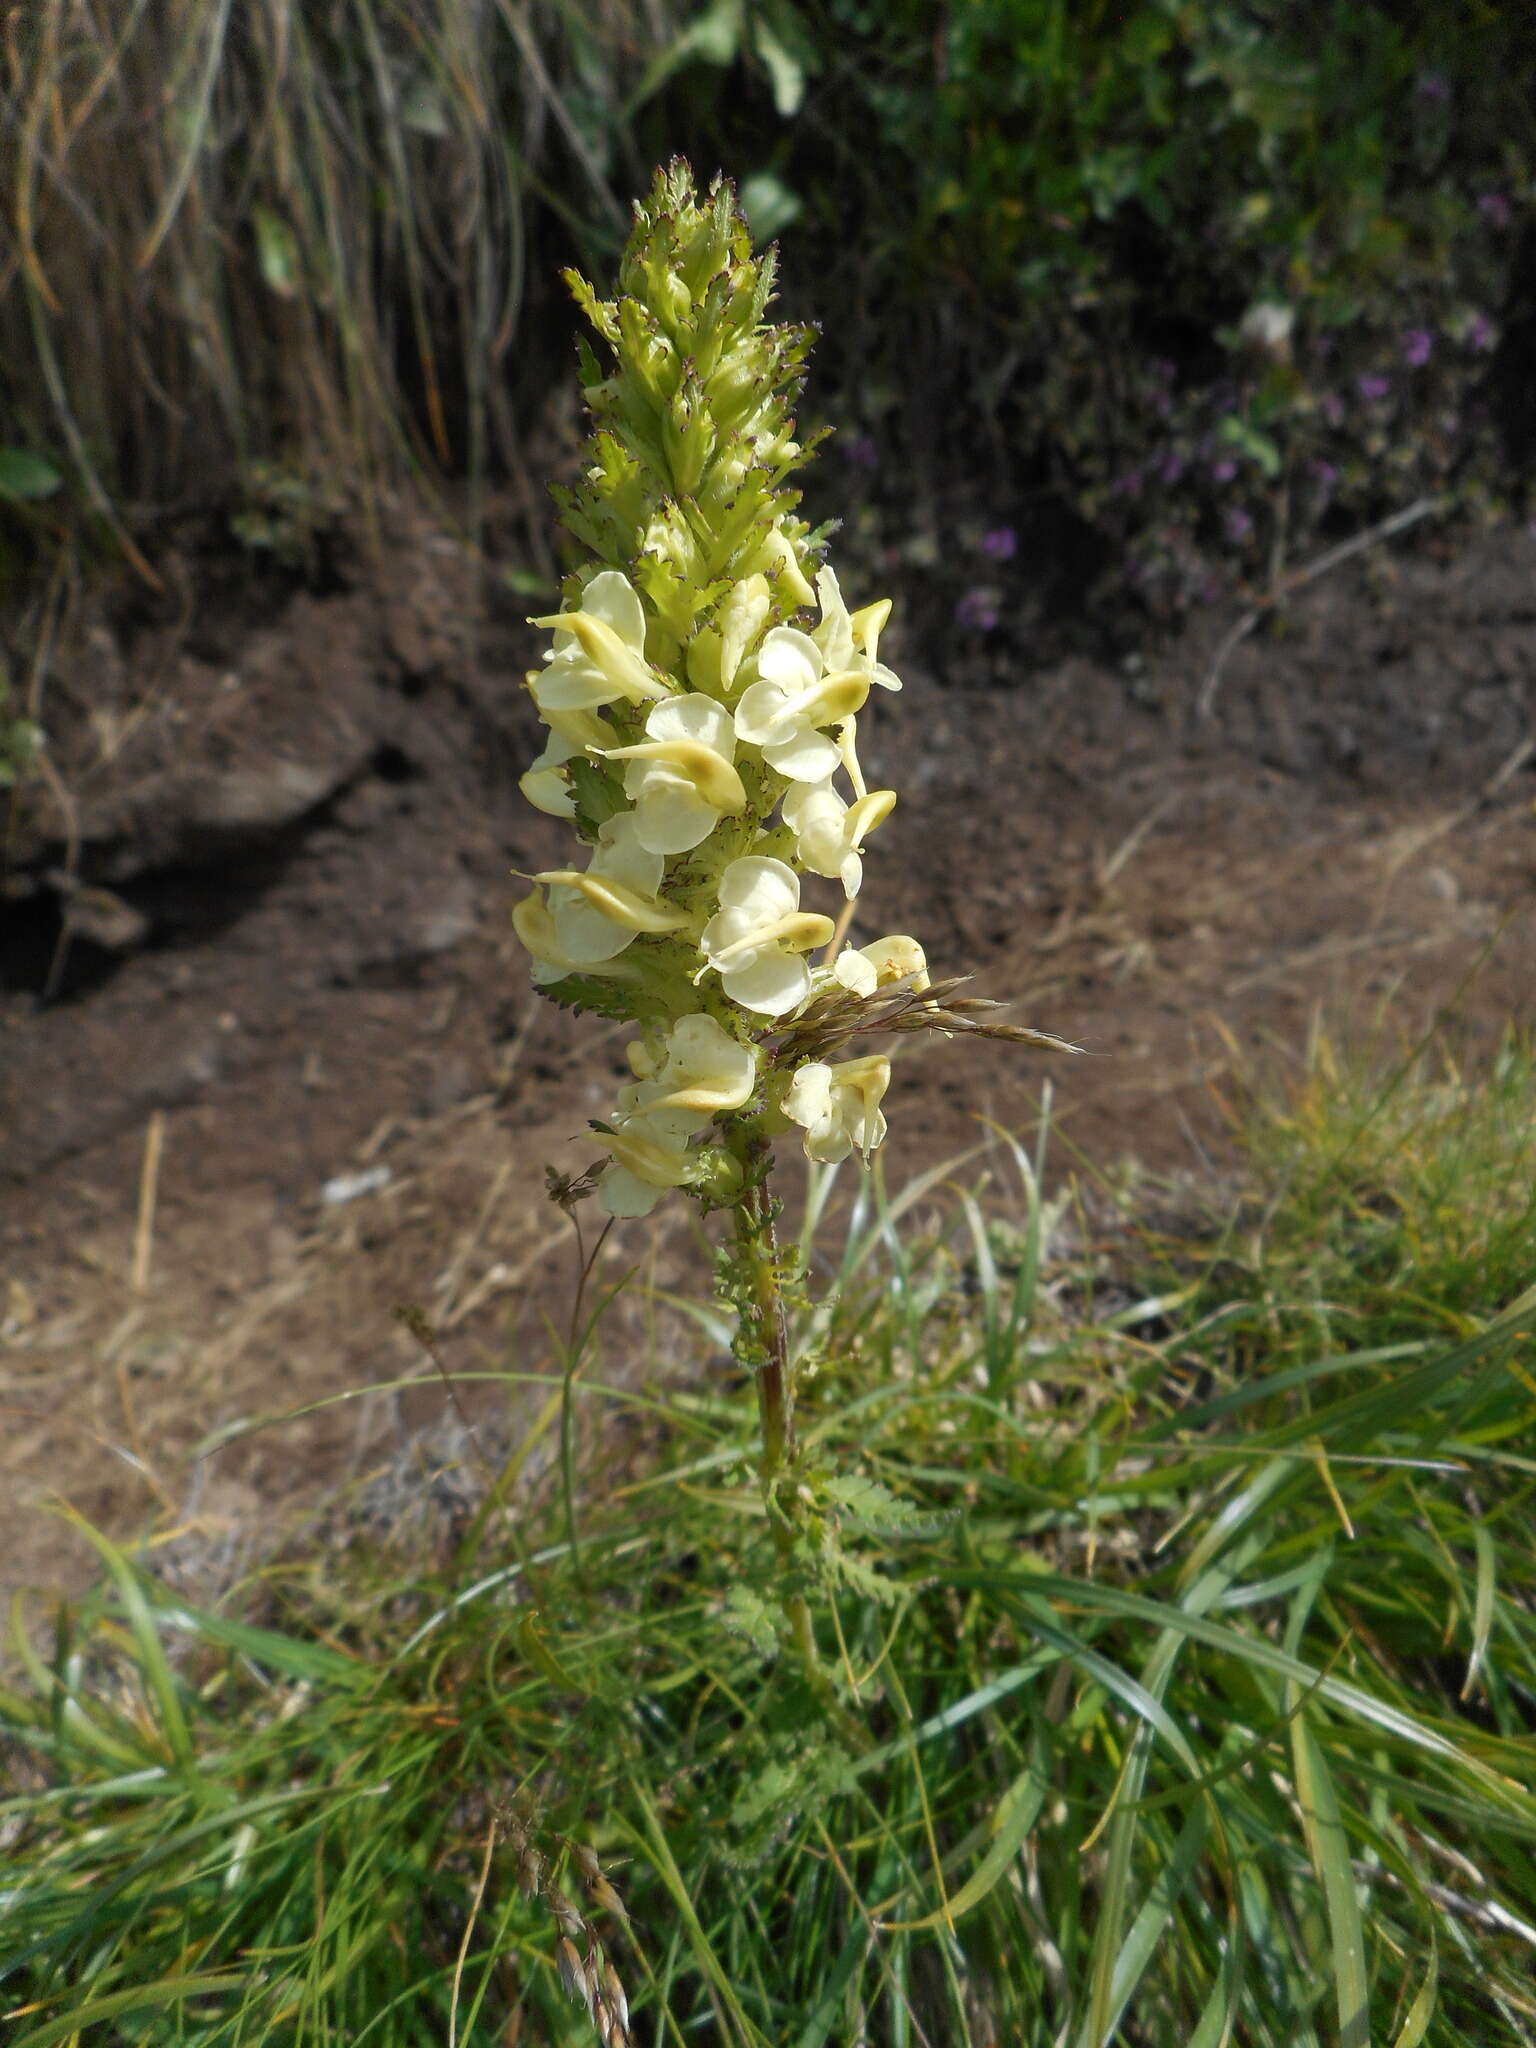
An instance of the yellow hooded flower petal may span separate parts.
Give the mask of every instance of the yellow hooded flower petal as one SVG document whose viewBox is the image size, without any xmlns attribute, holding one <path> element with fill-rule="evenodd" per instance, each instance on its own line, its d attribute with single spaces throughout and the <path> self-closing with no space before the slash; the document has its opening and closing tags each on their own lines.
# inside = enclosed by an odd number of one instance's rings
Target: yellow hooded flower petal
<svg viewBox="0 0 1536 2048">
<path fill-rule="evenodd" d="M 804 1149 L 808 1158 L 819 1163 L 836 1163 L 857 1148 L 865 1162 L 886 1135 L 886 1121 L 878 1106 L 890 1084 L 890 1062 L 885 1056 L 875 1055 L 833 1065 L 814 1061 L 797 1068 L 783 1102 L 784 1114 L 805 1129 Z"/>
</svg>

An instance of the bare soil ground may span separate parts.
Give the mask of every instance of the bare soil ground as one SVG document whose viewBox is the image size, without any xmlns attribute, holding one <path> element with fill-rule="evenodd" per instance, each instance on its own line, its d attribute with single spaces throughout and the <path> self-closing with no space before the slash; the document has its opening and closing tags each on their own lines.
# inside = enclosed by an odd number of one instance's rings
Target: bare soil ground
<svg viewBox="0 0 1536 2048">
<path fill-rule="evenodd" d="M 0 922 L 0 1579 L 31 1587 L 78 1585 L 89 1560 L 38 1504 L 58 1495 L 120 1534 L 157 1522 L 230 1568 L 292 1511 L 320 1504 L 454 1420 L 434 1371 L 390 1310 L 405 1301 L 427 1312 L 455 1374 L 546 1373 L 552 1353 L 538 1311 L 557 1306 L 569 1277 L 568 1229 L 545 1199 L 543 1166 L 585 1162 L 580 1134 L 622 1070 L 615 1034 L 534 1001 L 507 919 L 520 871 L 551 864 L 561 831 L 523 806 L 515 778 L 538 743 L 519 682 L 535 643 L 506 594 L 482 602 L 467 554 L 400 516 L 377 559 L 333 562 L 318 589 L 189 556 L 163 606 L 116 598 L 79 610 L 49 674 L 53 774 L 11 818 Z M 872 850 L 854 938 L 911 930 L 941 973 L 963 971 L 1090 1055 L 1070 1062 L 923 1039 L 897 1066 L 887 1168 L 899 1181 L 977 1138 L 977 1113 L 1028 1129 L 1052 1080 L 1057 1157 L 1203 1170 L 1223 1157 L 1233 1064 L 1300 1046 L 1312 1016 L 1480 1047 L 1536 1014 L 1536 538 L 1511 530 L 1450 558 L 1378 556 L 1323 577 L 1227 659 L 1208 719 L 1196 711 L 1220 628 L 1119 669 L 1075 659 L 1002 688 L 971 659 L 936 675 L 934 645 L 889 639 L 907 690 L 878 707 L 863 750 L 871 775 L 901 790 L 901 806 Z M 702 1270 L 684 1204 L 614 1234 L 610 1253 L 678 1286 Z M 620 1325 L 604 1369 L 620 1374 L 667 1347 Z M 480 1386 L 477 1405 L 509 1426 L 504 1391 Z"/>
</svg>

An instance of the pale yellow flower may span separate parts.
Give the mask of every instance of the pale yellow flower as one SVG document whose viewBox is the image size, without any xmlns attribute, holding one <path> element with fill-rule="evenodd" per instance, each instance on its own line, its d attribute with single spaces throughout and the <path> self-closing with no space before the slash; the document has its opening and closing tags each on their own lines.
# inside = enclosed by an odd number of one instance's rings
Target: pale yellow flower
<svg viewBox="0 0 1536 2048">
<path fill-rule="evenodd" d="M 835 1064 L 811 1062 L 797 1069 L 782 1104 L 786 1115 L 805 1129 L 804 1147 L 807 1158 L 818 1163 L 835 1163 L 857 1149 L 865 1162 L 884 1137 L 888 1126 L 878 1106 L 890 1083 L 890 1061 L 881 1054 Z"/>
<path fill-rule="evenodd" d="M 566 762 L 582 753 L 600 750 L 614 735 L 610 727 L 593 711 L 558 711 L 544 714 L 552 733 L 545 747 L 518 782 L 524 797 L 536 808 L 552 816 L 574 817 L 576 804 L 567 778 L 560 772 Z"/>
<path fill-rule="evenodd" d="M 725 996 L 747 1009 L 766 1016 L 781 1016 L 796 1007 L 810 991 L 811 974 L 802 954 L 829 942 L 835 929 L 830 917 L 799 911 L 800 881 L 786 863 L 766 856 L 744 856 L 728 864 L 720 880 L 718 912 L 705 924 L 699 943 L 707 967 L 719 971 Z"/>
<path fill-rule="evenodd" d="M 763 542 L 748 570 L 767 574 L 779 598 L 791 609 L 798 609 L 814 602 L 816 593 L 805 577 L 793 545 L 776 524 Z"/>
<path fill-rule="evenodd" d="M 894 790 L 882 790 L 861 795 L 850 807 L 828 781 L 816 784 L 796 784 L 783 798 L 782 817 L 796 835 L 796 858 L 811 873 L 841 880 L 847 899 L 852 900 L 861 888 L 863 867 L 860 849 L 865 837 L 889 815 L 897 799 Z"/>
<path fill-rule="evenodd" d="M 731 691 L 743 657 L 765 625 L 771 608 L 771 595 L 766 577 L 759 573 L 738 581 L 722 606 L 718 618 L 721 645 L 720 682 L 724 690 Z"/>
<path fill-rule="evenodd" d="M 597 1134 L 610 1153 L 610 1162 L 599 1181 L 599 1200 L 610 1215 L 636 1218 L 648 1214 L 668 1189 L 686 1185 L 698 1172 L 698 1156 L 689 1151 L 688 1141 L 705 1120 L 678 1112 L 638 1112 L 616 1116 L 611 1132 Z"/>
<path fill-rule="evenodd" d="M 859 996 L 872 995 L 882 986 L 909 979 L 914 990 L 920 991 L 931 986 L 924 950 L 916 939 L 904 934 L 895 934 L 880 939 L 861 949 L 846 949 L 839 954 L 832 968 L 833 979 Z"/>
<path fill-rule="evenodd" d="M 638 1079 L 618 1092 L 618 1110 L 610 1133 L 601 1134 L 612 1158 L 600 1181 L 600 1199 L 611 1214 L 628 1217 L 647 1214 L 665 1190 L 689 1184 L 701 1170 L 698 1155 L 689 1152 L 689 1141 L 719 1116 L 741 1107 L 749 1100 L 757 1084 L 758 1056 L 704 1012 L 685 1014 L 671 1027 L 657 1057 L 636 1041 L 628 1051 Z"/>
<path fill-rule="evenodd" d="M 605 750 L 607 758 L 627 761 L 625 792 L 633 800 L 636 836 L 640 845 L 657 854 L 671 855 L 698 847 L 724 816 L 738 816 L 746 807 L 745 789 L 733 764 L 735 732 L 731 713 L 708 696 L 693 693 L 656 705 L 646 719 L 646 742 Z"/>
<path fill-rule="evenodd" d="M 658 896 L 664 868 L 663 857 L 640 843 L 634 813 L 620 813 L 600 827 L 596 847 L 586 870 L 546 870 L 533 878 L 548 887 L 550 911 L 562 957 L 581 963 L 603 962 L 621 953 L 640 933 L 657 934 L 678 930 L 689 922 L 684 914 L 669 908 Z"/>
<path fill-rule="evenodd" d="M 751 1097 L 757 1081 L 758 1057 L 754 1049 L 733 1038 L 715 1019 L 702 1011 L 683 1015 L 668 1033 L 664 1058 L 657 1064 L 644 1060 L 647 1070 L 637 1083 L 636 1104 L 647 1112 L 670 1111 L 698 1113 L 703 1120 L 741 1108 Z M 641 1063 L 632 1053 L 632 1063 L 638 1071 Z"/>
<path fill-rule="evenodd" d="M 532 980 L 540 986 L 576 974 L 619 980 L 634 980 L 634 971 L 619 959 L 599 963 L 573 958 L 564 951 L 558 930 L 544 893 L 540 887 L 513 907 L 512 916 L 514 931 L 532 958 Z"/>
<path fill-rule="evenodd" d="M 817 572 L 816 585 L 822 616 L 811 636 L 821 649 L 827 671 L 854 669 L 865 674 L 869 682 L 892 692 L 902 689 L 901 679 L 878 659 L 878 637 L 892 611 L 890 599 L 881 599 L 849 615 L 835 572 L 828 565 Z"/>
<path fill-rule="evenodd" d="M 795 628 L 777 627 L 767 632 L 757 658 L 758 680 L 745 689 L 735 712 L 737 738 L 760 748 L 767 763 L 788 779 L 812 783 L 824 782 L 842 763 L 838 745 L 821 728 L 845 725 L 865 702 L 870 684 L 866 675 L 857 671 L 826 672 L 820 648 L 811 637 Z"/>
<path fill-rule="evenodd" d="M 671 694 L 669 685 L 652 671 L 645 659 L 645 616 L 640 597 L 621 571 L 600 571 L 584 588 L 579 608 L 534 619 L 529 623 L 554 631 L 555 640 L 543 670 L 531 672 L 527 681 L 536 703 L 548 719 L 551 713 L 590 710 L 621 699 L 633 702 L 661 699 Z"/>
</svg>

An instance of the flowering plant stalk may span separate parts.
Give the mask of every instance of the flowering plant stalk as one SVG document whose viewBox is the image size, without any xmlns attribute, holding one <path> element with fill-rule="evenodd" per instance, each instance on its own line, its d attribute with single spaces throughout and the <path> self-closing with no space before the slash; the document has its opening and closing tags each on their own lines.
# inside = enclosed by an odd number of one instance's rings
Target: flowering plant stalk
<svg viewBox="0 0 1536 2048">
<path fill-rule="evenodd" d="M 612 301 L 574 272 L 567 279 L 604 352 L 581 345 L 581 375 L 593 430 L 579 482 L 556 492 L 564 528 L 584 557 L 564 581 L 560 611 L 532 622 L 554 637 L 527 684 L 550 737 L 520 785 L 536 808 L 570 820 L 581 850 L 570 864 L 541 873 L 512 915 L 538 984 L 556 1002 L 635 1024 L 627 1050 L 633 1078 L 595 1130 L 607 1162 L 560 1194 L 592 1192 L 612 1217 L 644 1216 L 672 1188 L 735 1216 L 734 1242 L 721 1261 L 721 1292 L 737 1313 L 735 1355 L 756 1382 L 762 1428 L 761 1485 L 781 1559 L 782 1611 L 794 1646 L 813 1672 L 816 1646 L 805 1590 L 815 1570 L 815 1495 L 801 1484 L 785 1291 L 796 1281 L 777 1245 L 770 1177 L 774 1139 L 796 1129 L 811 1161 L 868 1160 L 885 1135 L 889 1057 L 854 1045 L 894 1031 L 935 1028 L 1059 1044 L 983 1015 L 993 1007 L 930 982 L 922 946 L 905 933 L 839 951 L 834 916 L 801 902 L 805 877 L 850 906 L 862 885 L 864 844 L 893 811 L 895 792 L 868 788 L 857 754 L 857 718 L 873 692 L 902 687 L 878 651 L 889 599 L 849 612 L 820 535 L 799 519 L 792 477 L 808 456 L 790 417 L 812 336 L 807 328 L 766 322 L 775 256 L 755 257 L 730 187 L 719 179 L 701 199 L 686 164 L 673 163 L 638 208 Z"/>
</svg>

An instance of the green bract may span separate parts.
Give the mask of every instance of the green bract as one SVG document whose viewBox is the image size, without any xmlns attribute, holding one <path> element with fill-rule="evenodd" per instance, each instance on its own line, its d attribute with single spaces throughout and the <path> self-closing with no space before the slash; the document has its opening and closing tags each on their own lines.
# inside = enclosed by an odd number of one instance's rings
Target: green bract
<svg viewBox="0 0 1536 2048">
<path fill-rule="evenodd" d="M 521 785 L 537 808 L 571 820 L 584 848 L 571 864 L 543 872 L 513 917 L 539 983 L 555 1000 L 640 1024 L 630 1051 L 636 1077 L 598 1132 L 611 1155 L 599 1191 L 612 1214 L 645 1214 L 669 1187 L 693 1187 L 709 1202 L 739 1187 L 742 1152 L 795 1121 L 815 1159 L 878 1144 L 890 1064 L 877 1054 L 838 1067 L 775 1055 L 774 1037 L 829 991 L 851 1006 L 891 979 L 925 983 L 923 951 L 910 937 L 882 940 L 836 968 L 811 959 L 838 936 L 831 915 L 802 903 L 802 875 L 830 879 L 849 902 L 862 884 L 862 846 L 895 805 L 894 791 L 867 789 L 856 753 L 856 720 L 872 689 L 902 687 L 877 652 L 888 600 L 850 614 L 818 539 L 797 516 L 791 477 L 807 456 L 790 417 L 811 337 L 807 328 L 766 322 L 775 258 L 754 256 L 730 186 L 718 179 L 701 203 L 684 164 L 662 171 L 637 215 L 611 302 L 572 272 L 568 278 L 608 360 L 583 343 L 580 368 L 593 429 L 581 481 L 556 493 L 565 529 L 589 558 L 565 580 L 560 612 L 532 621 L 554 637 L 527 684 L 551 737 Z"/>
</svg>

